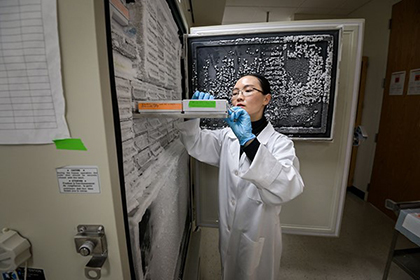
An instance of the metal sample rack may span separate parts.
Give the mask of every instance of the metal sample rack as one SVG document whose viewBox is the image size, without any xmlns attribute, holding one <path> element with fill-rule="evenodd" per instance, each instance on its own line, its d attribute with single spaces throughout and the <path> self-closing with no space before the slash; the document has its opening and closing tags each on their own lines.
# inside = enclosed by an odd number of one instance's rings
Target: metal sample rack
<svg viewBox="0 0 420 280">
<path fill-rule="evenodd" d="M 189 113 L 184 113 L 162 112 L 148 112 L 144 113 L 142 112 L 140 113 L 133 113 L 133 117 L 136 118 L 183 118 L 187 119 L 192 118 L 227 118 L 228 114 L 227 113 L 215 112 L 211 112 Z"/>
<path fill-rule="evenodd" d="M 142 101 L 137 103 L 138 111 L 134 114 L 134 118 L 142 118 L 146 117 L 155 118 L 183 118 L 187 119 L 192 118 L 227 118 L 229 106 L 227 101 L 223 99 L 202 100 L 196 99 L 185 99 L 183 100 L 160 100 Z"/>
</svg>

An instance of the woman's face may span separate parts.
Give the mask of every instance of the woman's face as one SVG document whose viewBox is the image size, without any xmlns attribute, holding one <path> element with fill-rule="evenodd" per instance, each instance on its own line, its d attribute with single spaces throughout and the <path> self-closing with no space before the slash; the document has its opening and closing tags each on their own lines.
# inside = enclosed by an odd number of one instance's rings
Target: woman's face
<svg viewBox="0 0 420 280">
<path fill-rule="evenodd" d="M 271 94 L 263 95 L 261 85 L 259 81 L 256 77 L 252 76 L 245 76 L 238 80 L 234 87 L 233 92 L 237 91 L 236 92 L 237 94 L 231 96 L 231 101 L 233 106 L 237 106 L 242 108 L 247 111 L 251 118 L 251 121 L 256 121 L 262 118 L 265 106 L 270 102 L 271 98 Z"/>
</svg>

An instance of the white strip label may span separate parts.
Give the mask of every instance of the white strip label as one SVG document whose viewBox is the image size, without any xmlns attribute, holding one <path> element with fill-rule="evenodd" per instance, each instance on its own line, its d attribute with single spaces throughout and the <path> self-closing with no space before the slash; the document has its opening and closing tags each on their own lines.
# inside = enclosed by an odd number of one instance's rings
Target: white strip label
<svg viewBox="0 0 420 280">
<path fill-rule="evenodd" d="M 56 169 L 60 192 L 63 193 L 88 193 L 90 194 L 94 193 L 96 194 L 100 193 L 99 176 L 98 167 L 77 166 L 68 166 L 66 167 L 61 167 Z"/>
</svg>

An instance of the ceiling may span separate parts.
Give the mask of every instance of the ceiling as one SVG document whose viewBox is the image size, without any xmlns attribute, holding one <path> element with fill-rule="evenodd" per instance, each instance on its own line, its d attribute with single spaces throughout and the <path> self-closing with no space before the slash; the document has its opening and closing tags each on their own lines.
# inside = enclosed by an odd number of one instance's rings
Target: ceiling
<svg viewBox="0 0 420 280">
<path fill-rule="evenodd" d="M 345 17 L 372 0 L 190 0 L 192 7 L 192 15 L 194 19 L 194 26 L 200 26 L 257 22 L 278 21 L 287 21 L 300 19 L 327 18 L 336 18 Z"/>
</svg>

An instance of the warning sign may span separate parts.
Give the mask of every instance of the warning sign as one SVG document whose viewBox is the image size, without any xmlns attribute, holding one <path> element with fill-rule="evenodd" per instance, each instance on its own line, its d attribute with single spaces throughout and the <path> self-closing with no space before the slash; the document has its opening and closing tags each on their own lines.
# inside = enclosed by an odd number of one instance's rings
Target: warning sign
<svg viewBox="0 0 420 280">
<path fill-rule="evenodd" d="M 30 280 L 45 280 L 45 277 L 44 272 L 42 269 L 32 268 L 26 268 L 20 267 L 15 270 L 16 271 L 10 272 L 6 272 L 2 274 L 2 279 L 0 274 L 0 279 L 7 280 L 25 280 L 23 279 Z"/>
<path fill-rule="evenodd" d="M 69 166 L 65 167 L 61 167 L 56 169 L 59 186 L 61 193 L 100 193 L 99 176 L 98 171 L 98 167 L 92 166 Z"/>
</svg>

